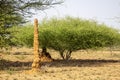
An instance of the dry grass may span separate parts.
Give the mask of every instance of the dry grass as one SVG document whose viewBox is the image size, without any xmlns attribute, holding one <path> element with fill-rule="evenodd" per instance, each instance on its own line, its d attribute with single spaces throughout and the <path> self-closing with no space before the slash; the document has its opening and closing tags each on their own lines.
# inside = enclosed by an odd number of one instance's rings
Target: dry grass
<svg viewBox="0 0 120 80">
<path fill-rule="evenodd" d="M 78 51 L 73 53 L 72 56 L 72 60 L 66 61 L 61 60 L 61 59 L 58 53 L 53 50 L 49 50 L 49 51 L 54 59 L 56 59 L 55 61 L 51 62 L 44 62 L 42 63 L 41 72 L 40 72 L 36 74 L 28 74 L 24 72 L 30 69 L 31 69 L 31 65 L 33 58 L 33 49 L 22 48 L 18 49 L 14 48 L 8 53 L 10 54 L 4 54 L 0 53 L 1 57 L 0 55 L 0 80 L 120 80 L 120 51 L 113 51 L 112 53 L 109 51 L 87 51 L 89 52 L 83 51 Z"/>
</svg>

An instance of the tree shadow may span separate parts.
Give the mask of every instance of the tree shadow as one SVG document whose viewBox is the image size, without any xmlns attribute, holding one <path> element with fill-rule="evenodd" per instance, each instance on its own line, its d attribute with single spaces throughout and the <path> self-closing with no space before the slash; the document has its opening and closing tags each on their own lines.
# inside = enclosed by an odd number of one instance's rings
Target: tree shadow
<svg viewBox="0 0 120 80">
<path fill-rule="evenodd" d="M 52 62 L 42 62 L 42 66 L 53 67 L 101 67 L 106 65 L 107 64 L 114 63 L 112 64 L 116 63 L 120 64 L 120 60 L 105 60 L 91 59 L 93 60 L 89 59 L 74 59 L 66 61 L 64 60 L 55 60 Z M 32 62 L 28 61 L 30 62 L 26 62 L 14 61 L 10 61 L 2 59 L 1 61 L 0 59 L 0 70 L 11 70 L 11 69 L 15 71 L 27 70 L 31 69 Z"/>
<path fill-rule="evenodd" d="M 1 60 L 0 61 L 0 70 L 12 70 L 16 71 L 25 70 L 29 70 L 31 67 L 32 62 L 24 62 L 16 61 L 12 61 L 3 59 Z"/>
<path fill-rule="evenodd" d="M 44 66 L 55 67 L 101 67 L 111 63 L 115 64 L 113 63 L 120 63 L 120 60 L 105 60 L 91 59 L 73 59 L 71 60 L 66 61 L 62 60 L 56 60 L 52 62 L 47 62 L 43 63 Z"/>
</svg>

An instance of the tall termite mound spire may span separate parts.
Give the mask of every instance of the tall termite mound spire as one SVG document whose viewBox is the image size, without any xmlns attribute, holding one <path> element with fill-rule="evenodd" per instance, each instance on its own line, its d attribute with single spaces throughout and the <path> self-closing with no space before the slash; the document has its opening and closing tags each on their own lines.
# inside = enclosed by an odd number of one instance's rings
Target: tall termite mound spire
<svg viewBox="0 0 120 80">
<path fill-rule="evenodd" d="M 39 35 L 38 28 L 38 20 L 36 18 L 34 21 L 34 40 L 33 44 L 34 48 L 34 59 L 32 65 L 32 71 L 38 71 L 40 67 L 40 63 L 39 50 L 39 44 L 38 33 Z"/>
</svg>

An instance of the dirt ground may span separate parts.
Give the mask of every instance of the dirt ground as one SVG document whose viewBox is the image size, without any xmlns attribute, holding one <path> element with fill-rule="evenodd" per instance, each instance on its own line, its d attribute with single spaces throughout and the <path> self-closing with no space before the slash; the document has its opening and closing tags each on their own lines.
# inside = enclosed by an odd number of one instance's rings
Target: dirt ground
<svg viewBox="0 0 120 80">
<path fill-rule="evenodd" d="M 113 52 L 106 50 L 108 51 L 91 51 L 93 50 L 85 51 L 77 51 L 72 53 L 72 56 L 71 60 L 67 61 L 63 61 L 60 57 L 60 56 L 57 51 L 52 50 L 48 50 L 53 58 L 56 60 L 52 62 L 42 62 L 42 65 L 39 73 L 32 74 L 28 74 L 27 71 L 31 70 L 31 66 L 33 58 L 33 49 L 21 48 L 13 48 L 12 50 L 8 51 L 0 52 L 0 80 L 120 80 L 120 51 L 113 51 Z"/>
</svg>

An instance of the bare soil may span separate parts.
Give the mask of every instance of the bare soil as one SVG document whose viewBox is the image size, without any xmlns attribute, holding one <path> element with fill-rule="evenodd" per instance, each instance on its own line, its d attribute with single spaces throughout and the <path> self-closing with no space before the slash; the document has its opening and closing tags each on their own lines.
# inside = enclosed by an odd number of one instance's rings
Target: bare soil
<svg viewBox="0 0 120 80">
<path fill-rule="evenodd" d="M 57 52 L 53 50 L 48 50 L 53 58 L 56 59 L 52 62 L 43 62 L 41 63 L 42 65 L 39 73 L 30 74 L 26 73 L 31 69 L 31 66 L 33 58 L 33 49 L 23 48 L 13 48 L 9 51 L 0 52 L 0 80 L 120 80 L 120 51 L 112 51 L 112 52 L 107 50 L 103 51 L 91 51 L 93 50 L 85 51 L 77 51 L 72 53 L 71 60 L 65 61 L 63 61 L 58 53 L 59 52 Z"/>
</svg>

